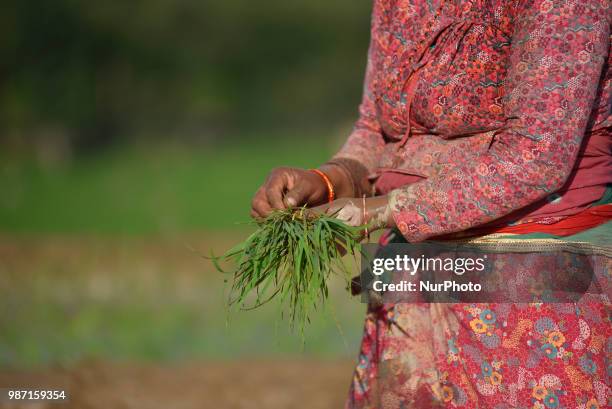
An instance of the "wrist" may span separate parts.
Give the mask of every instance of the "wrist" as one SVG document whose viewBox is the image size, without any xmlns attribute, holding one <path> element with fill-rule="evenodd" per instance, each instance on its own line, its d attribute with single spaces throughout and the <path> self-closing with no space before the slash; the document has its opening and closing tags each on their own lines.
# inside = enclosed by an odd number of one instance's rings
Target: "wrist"
<svg viewBox="0 0 612 409">
<path fill-rule="evenodd" d="M 365 221 L 371 230 L 376 230 L 389 227 L 393 225 L 393 220 L 391 208 L 388 197 L 386 196 L 377 196 L 365 200 Z"/>
<path fill-rule="evenodd" d="M 335 190 L 334 186 L 327 174 L 319 169 L 309 169 L 309 171 L 316 175 L 323 183 L 325 190 L 326 194 L 325 195 L 327 204 L 334 201 L 336 197 Z"/>
<path fill-rule="evenodd" d="M 350 197 L 354 197 L 353 186 L 350 177 L 346 172 L 346 170 L 339 166 L 334 164 L 324 164 L 317 169 L 321 171 L 326 175 L 330 181 L 333 187 L 335 195 L 335 198 Z"/>
</svg>

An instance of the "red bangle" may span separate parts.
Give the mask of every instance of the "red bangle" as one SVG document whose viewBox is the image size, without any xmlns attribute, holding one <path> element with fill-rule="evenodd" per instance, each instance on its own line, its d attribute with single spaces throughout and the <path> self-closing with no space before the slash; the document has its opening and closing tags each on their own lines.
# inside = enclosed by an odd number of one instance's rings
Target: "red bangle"
<svg viewBox="0 0 612 409">
<path fill-rule="evenodd" d="M 317 169 L 311 169 L 309 170 L 313 172 L 320 176 L 323 180 L 327 187 L 328 197 L 328 202 L 331 203 L 335 198 L 335 193 L 333 185 L 331 181 L 327 175 L 323 172 Z"/>
</svg>

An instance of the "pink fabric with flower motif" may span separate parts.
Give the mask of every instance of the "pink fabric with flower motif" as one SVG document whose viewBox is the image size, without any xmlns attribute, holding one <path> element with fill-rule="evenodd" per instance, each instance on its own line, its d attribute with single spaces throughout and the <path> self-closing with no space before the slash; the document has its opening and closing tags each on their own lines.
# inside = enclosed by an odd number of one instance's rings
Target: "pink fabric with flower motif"
<svg viewBox="0 0 612 409">
<path fill-rule="evenodd" d="M 395 189 L 390 192 L 396 223 L 409 242 L 460 231 L 506 217 L 505 222 L 539 219 L 547 223 L 577 213 L 602 196 L 606 183 L 612 183 L 611 134 L 611 116 L 612 81 L 610 73 L 610 0 L 569 1 L 563 0 L 476 0 L 472 1 L 376 0 L 373 8 L 371 41 L 360 117 L 345 145 L 336 156 L 357 160 L 367 167 L 374 178 L 384 174 L 417 176 L 421 181 L 405 187 L 385 185 Z"/>
<path fill-rule="evenodd" d="M 463 231 L 490 223 L 521 222 L 535 220 L 547 224 L 577 213 L 600 198 L 606 184 L 612 182 L 612 162 L 610 158 L 612 87 L 610 45 L 611 5 L 609 0 L 374 0 L 370 45 L 360 115 L 349 138 L 336 157 L 356 159 L 369 170 L 380 193 L 389 193 L 395 222 L 408 242 Z M 565 408 L 592 409 L 608 405 L 611 385 L 612 335 L 608 303 L 594 302 L 581 304 L 403 304 L 369 307 L 360 354 L 347 405 L 350 409 L 455 408 Z M 608 259 L 601 264 L 601 275 L 609 278 L 612 268 Z"/>
</svg>

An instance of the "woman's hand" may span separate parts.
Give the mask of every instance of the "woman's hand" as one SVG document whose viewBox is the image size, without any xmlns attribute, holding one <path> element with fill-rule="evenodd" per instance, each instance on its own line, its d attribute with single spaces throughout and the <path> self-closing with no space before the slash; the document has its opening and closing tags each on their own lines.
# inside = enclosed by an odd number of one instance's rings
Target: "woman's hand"
<svg viewBox="0 0 612 409">
<path fill-rule="evenodd" d="M 251 216 L 255 218 L 264 218 L 274 210 L 289 208 L 299 206 L 320 206 L 328 200 L 328 192 L 326 183 L 321 176 L 312 171 L 298 168 L 286 167 L 279 167 L 271 171 L 263 185 L 257 191 L 252 201 Z M 336 197 L 352 195 L 352 184 L 343 170 L 336 166 L 330 165 L 324 165 L 318 169 L 325 173 L 332 183 Z"/>
<path fill-rule="evenodd" d="M 340 220 L 351 226 L 360 226 L 367 225 L 368 230 L 373 231 L 383 228 L 390 227 L 394 223 L 392 218 L 387 196 L 378 196 L 364 199 L 360 198 L 344 198 L 338 199 L 331 203 L 322 205 L 309 210 L 314 213 L 323 213 L 334 216 Z"/>
<path fill-rule="evenodd" d="M 257 191 L 252 201 L 251 216 L 256 218 L 265 217 L 274 210 L 303 205 L 306 204 L 316 205 L 324 203 L 327 192 L 325 183 L 322 178 L 313 172 L 298 168 L 280 167 L 272 170 L 264 183 Z"/>
</svg>

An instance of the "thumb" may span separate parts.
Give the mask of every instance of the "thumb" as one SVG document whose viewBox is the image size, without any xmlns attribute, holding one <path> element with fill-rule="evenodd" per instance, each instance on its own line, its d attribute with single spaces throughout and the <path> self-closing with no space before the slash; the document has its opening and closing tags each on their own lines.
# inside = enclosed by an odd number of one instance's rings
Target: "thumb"
<svg viewBox="0 0 612 409">
<path fill-rule="evenodd" d="M 284 201 L 287 207 L 294 207 L 303 205 L 306 202 L 307 196 L 306 190 L 302 184 L 295 187 L 288 192 L 284 197 Z"/>
</svg>

